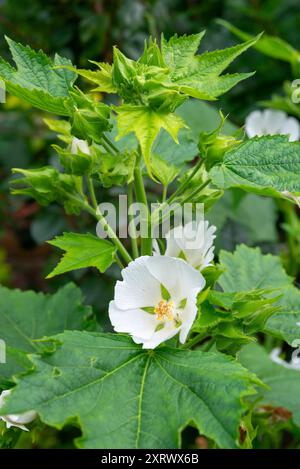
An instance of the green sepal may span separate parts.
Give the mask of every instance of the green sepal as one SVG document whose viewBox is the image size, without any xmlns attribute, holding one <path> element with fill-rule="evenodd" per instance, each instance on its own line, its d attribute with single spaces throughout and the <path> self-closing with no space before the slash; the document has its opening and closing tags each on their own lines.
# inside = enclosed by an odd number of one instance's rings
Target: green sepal
<svg viewBox="0 0 300 469">
<path fill-rule="evenodd" d="M 162 298 L 167 301 L 169 301 L 171 297 L 170 293 L 169 292 L 166 287 L 162 284 L 160 284 Z"/>
<path fill-rule="evenodd" d="M 27 170 L 25 169 L 15 168 L 11 171 L 15 174 L 20 174 L 24 177 L 13 179 L 11 182 L 12 187 L 11 192 L 15 195 L 24 195 L 32 198 L 42 205 L 48 205 L 56 201 L 57 202 L 63 205 L 67 213 L 72 214 L 79 214 L 81 211 L 81 204 L 69 199 L 68 195 L 72 195 L 75 196 L 82 192 L 82 178 L 80 177 L 61 173 L 55 168 L 50 166 L 46 166 L 38 169 Z"/>
<path fill-rule="evenodd" d="M 103 132 L 111 129 L 111 125 L 109 121 L 110 115 L 110 108 L 103 103 L 95 101 L 87 95 L 85 95 L 81 92 L 70 92 L 71 99 L 69 106 L 71 117 L 71 134 L 80 139 L 87 140 L 91 140 L 97 143 L 101 143 L 101 137 Z"/>
</svg>

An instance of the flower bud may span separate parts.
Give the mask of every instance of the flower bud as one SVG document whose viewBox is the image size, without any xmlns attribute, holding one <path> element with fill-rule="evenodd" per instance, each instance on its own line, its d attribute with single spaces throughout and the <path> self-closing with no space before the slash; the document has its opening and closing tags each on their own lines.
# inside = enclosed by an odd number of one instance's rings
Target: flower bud
<svg viewBox="0 0 300 469">
<path fill-rule="evenodd" d="M 20 428 L 21 429 L 25 431 L 29 431 L 27 427 L 25 427 L 25 424 L 27 424 L 31 422 L 36 419 L 37 415 L 38 414 L 34 411 L 29 411 L 19 414 L 14 414 L 4 415 L 0 416 L 0 420 L 2 420 L 6 422 L 6 424 L 7 428 L 14 427 Z M 0 395 L 0 411 L 1 409 L 5 403 L 5 398 L 11 394 L 11 390 L 4 390 Z"/>
</svg>

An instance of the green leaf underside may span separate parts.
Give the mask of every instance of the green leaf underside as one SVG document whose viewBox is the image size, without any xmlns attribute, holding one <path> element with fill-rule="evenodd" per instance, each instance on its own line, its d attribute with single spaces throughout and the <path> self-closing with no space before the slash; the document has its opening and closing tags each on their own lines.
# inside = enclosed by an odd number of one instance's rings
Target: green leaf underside
<svg viewBox="0 0 300 469">
<path fill-rule="evenodd" d="M 11 53 L 17 67 L 16 69 L 0 57 L 0 76 L 5 82 L 8 91 L 16 96 L 29 102 L 33 105 L 44 110 L 62 115 L 69 115 L 64 102 L 77 76 L 75 72 L 61 68 L 53 68 L 72 64 L 69 60 L 56 55 L 53 61 L 41 51 L 36 52 L 28 46 L 24 46 L 15 42 L 7 37 L 7 40 Z"/>
<path fill-rule="evenodd" d="M 152 155 L 152 167 L 153 173 L 157 179 L 159 181 L 166 187 L 173 182 L 173 181 L 176 177 L 178 175 L 179 171 L 178 167 L 175 166 L 170 163 L 168 163 L 163 159 L 156 155 Z"/>
<path fill-rule="evenodd" d="M 246 367 L 256 374 L 270 389 L 266 389 L 260 388 L 261 399 L 258 404 L 271 405 L 275 407 L 283 407 L 289 410 L 292 414 L 295 423 L 300 425 L 300 371 L 286 368 L 272 361 L 264 349 L 264 348 L 256 344 L 251 344 L 244 347 L 239 354 L 238 358 L 242 365 Z"/>
<path fill-rule="evenodd" d="M 71 68 L 73 70 L 77 72 L 77 74 L 98 85 L 92 91 L 97 91 L 109 93 L 116 93 L 117 91 L 112 82 L 111 77 L 112 65 L 105 63 L 99 63 L 92 61 L 91 62 L 95 64 L 99 67 L 99 70 L 94 71 L 90 70 L 79 69 Z"/>
<path fill-rule="evenodd" d="M 218 187 L 224 189 L 232 187 L 247 187 L 251 190 L 259 192 L 269 188 L 278 191 L 300 192 L 300 143 L 296 142 L 289 142 L 287 136 L 276 135 L 278 136 L 266 136 L 253 138 L 232 149 L 225 153 L 223 163 L 212 168 L 210 175 L 214 184 Z"/>
<path fill-rule="evenodd" d="M 65 233 L 61 236 L 59 236 L 48 243 L 65 251 L 66 251 L 59 263 L 51 273 L 46 278 L 51 278 L 57 275 L 81 268 L 96 267 L 100 272 L 104 272 L 112 264 L 116 250 L 113 244 L 106 240 L 94 236 L 90 234 Z"/>
<path fill-rule="evenodd" d="M 0 383 L 4 378 L 8 379 L 15 373 L 23 370 L 25 366 L 31 365 L 28 361 L 24 352 L 37 352 L 40 348 L 39 343 L 34 341 L 48 335 L 58 334 L 66 329 L 83 329 L 86 318 L 91 315 L 91 308 L 82 304 L 83 301 L 81 291 L 73 284 L 68 284 L 52 295 L 47 295 L 30 291 L 23 292 L 19 290 L 10 290 L 4 287 L 0 286 L 0 323 L 1 339 L 5 341 L 7 356 L 6 355 L 7 363 L 0 365 Z"/>
<path fill-rule="evenodd" d="M 190 129 L 184 128 L 179 131 L 178 136 L 179 145 L 176 143 L 169 133 L 162 129 L 154 142 L 152 149 L 152 156 L 157 155 L 169 164 L 171 164 L 180 167 L 187 161 L 193 160 L 199 152 L 197 144 L 198 140 L 198 133 L 195 139 L 190 133 Z M 136 150 L 137 145 L 137 141 L 134 133 L 130 132 L 116 142 L 116 145 L 121 152 Z M 113 116 L 112 120 L 113 124 L 113 130 L 108 134 L 110 138 L 115 139 L 117 134 L 117 121 Z"/>
<path fill-rule="evenodd" d="M 131 132 L 135 133 L 136 137 L 139 142 L 144 159 L 151 175 L 150 160 L 152 147 L 156 138 L 158 135 L 161 128 L 165 129 L 178 144 L 178 133 L 181 128 L 185 127 L 184 121 L 178 116 L 174 114 L 154 110 L 145 106 L 139 106 L 123 105 L 114 109 L 117 111 L 118 135 L 117 140 Z"/>
<path fill-rule="evenodd" d="M 244 396 L 253 393 L 253 384 L 259 384 L 256 378 L 234 360 L 222 354 L 180 350 L 163 347 L 153 351 L 146 351 L 132 343 L 131 339 L 121 335 L 101 334 L 82 332 L 67 332 L 54 338 L 62 343 L 55 353 L 42 358 L 32 356 L 36 369 L 21 379 L 2 412 L 7 413 L 20 413 L 29 408 L 36 409 L 45 423 L 60 428 L 71 418 L 77 418 L 84 434 L 77 441 L 78 446 L 88 448 L 176 448 L 180 446 L 180 434 L 184 427 L 193 422 L 201 433 L 215 440 L 220 447 L 235 448 L 240 417 L 246 409 L 241 401 Z"/>
</svg>

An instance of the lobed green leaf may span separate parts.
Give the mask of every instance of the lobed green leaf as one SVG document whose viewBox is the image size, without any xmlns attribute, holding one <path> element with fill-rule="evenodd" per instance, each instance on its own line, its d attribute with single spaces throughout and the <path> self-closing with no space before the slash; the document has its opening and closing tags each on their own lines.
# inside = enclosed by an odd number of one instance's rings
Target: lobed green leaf
<svg viewBox="0 0 300 469">
<path fill-rule="evenodd" d="M 54 240 L 48 242 L 48 243 L 65 251 L 65 253 L 59 263 L 52 272 L 46 278 L 51 278 L 57 275 L 81 268 L 92 267 L 96 267 L 100 272 L 104 272 L 113 262 L 116 250 L 113 244 L 108 241 L 89 234 L 69 233 L 65 233 L 61 236 L 57 236 Z"/>
<path fill-rule="evenodd" d="M 142 350 L 140 346 L 133 344 L 130 338 L 121 335 L 101 334 L 81 332 L 67 332 L 53 338 L 61 343 L 54 354 L 41 357 L 33 356 L 34 371 L 21 378 L 1 413 L 21 413 L 25 410 L 36 409 L 44 423 L 60 428 L 71 418 L 77 418 L 84 434 L 77 441 L 78 446 L 88 448 L 178 448 L 181 444 L 181 430 L 190 423 L 196 426 L 200 433 L 216 441 L 217 445 L 224 448 L 234 448 L 238 446 L 238 428 L 240 420 L 246 409 L 242 398 L 254 392 L 253 385 L 260 383 L 255 377 L 234 360 L 224 354 L 181 350 L 163 347 L 153 351 Z"/>
</svg>

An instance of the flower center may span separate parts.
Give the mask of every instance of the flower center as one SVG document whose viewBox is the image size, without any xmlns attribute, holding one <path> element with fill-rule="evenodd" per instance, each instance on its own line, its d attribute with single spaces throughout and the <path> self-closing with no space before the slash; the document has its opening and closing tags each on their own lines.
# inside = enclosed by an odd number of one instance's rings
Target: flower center
<svg viewBox="0 0 300 469">
<path fill-rule="evenodd" d="M 155 306 L 154 311 L 156 315 L 157 320 L 165 320 L 163 319 L 173 320 L 174 318 L 173 313 L 174 315 L 174 302 L 172 301 L 160 300 L 158 304 Z"/>
</svg>

